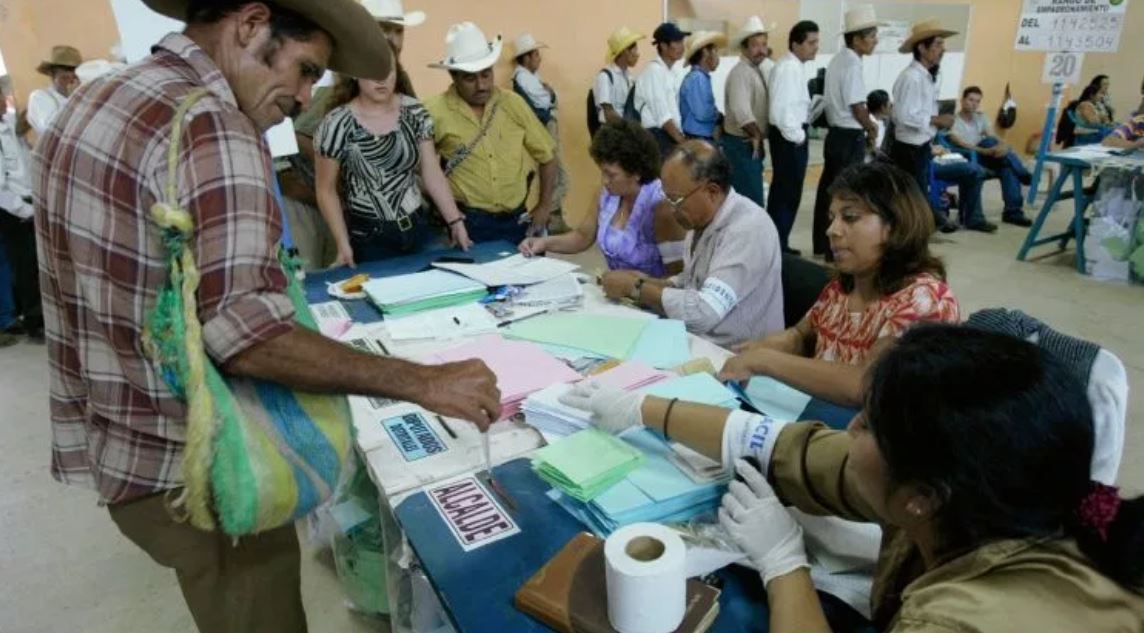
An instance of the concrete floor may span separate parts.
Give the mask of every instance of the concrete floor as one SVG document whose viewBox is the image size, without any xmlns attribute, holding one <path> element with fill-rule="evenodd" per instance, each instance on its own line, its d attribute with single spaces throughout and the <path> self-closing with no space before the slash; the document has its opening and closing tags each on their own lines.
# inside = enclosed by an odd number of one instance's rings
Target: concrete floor
<svg viewBox="0 0 1144 633">
<path fill-rule="evenodd" d="M 0 633 L 54 633 L 58 632 L 117 633 L 148 630 L 175 633 L 193 632 L 194 626 L 178 592 L 175 579 L 120 536 L 103 509 L 97 507 L 91 493 L 58 485 L 49 476 L 49 440 L 45 348 L 24 344 L 0 351 L 0 480 L 5 484 L 0 506 Z M 1099 342 L 1116 353 L 1126 363 L 1133 391 L 1129 407 L 1129 427 L 1120 479 L 1132 492 L 1144 492 L 1144 435 L 1131 421 L 1144 416 L 1144 328 L 1144 289 L 1098 282 L 1078 275 L 1072 267 L 1071 251 L 1020 264 L 1014 258 L 1025 231 L 1004 224 L 998 234 L 959 233 L 936 239 L 936 250 L 945 260 L 964 315 L 987 306 L 1017 307 L 1041 318 L 1065 332 Z M 386 623 L 354 616 L 346 610 L 333 569 L 317 555 L 304 555 L 303 588 L 311 632 L 387 631 Z M 808 188 L 792 245 L 809 251 L 810 211 L 815 192 Z M 988 215 L 995 221 L 1001 207 L 996 183 L 986 186 Z M 1060 228 L 1069 212 L 1061 205 L 1049 228 Z"/>
</svg>

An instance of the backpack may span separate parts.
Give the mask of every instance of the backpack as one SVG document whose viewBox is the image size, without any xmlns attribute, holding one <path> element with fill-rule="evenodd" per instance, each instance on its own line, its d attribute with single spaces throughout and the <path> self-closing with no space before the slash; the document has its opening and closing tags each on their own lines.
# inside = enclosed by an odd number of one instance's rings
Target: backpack
<svg viewBox="0 0 1144 633">
<path fill-rule="evenodd" d="M 593 88 L 588 90 L 587 101 L 587 127 L 589 131 L 590 137 L 594 137 L 596 132 L 602 124 L 599 120 L 599 114 Z M 640 121 L 640 116 L 634 104 L 635 92 L 635 88 L 633 85 L 622 108 L 621 116 L 625 119 L 636 121 Z M 608 69 L 602 69 L 600 72 L 607 75 L 610 83 L 614 83 L 614 74 Z"/>
</svg>

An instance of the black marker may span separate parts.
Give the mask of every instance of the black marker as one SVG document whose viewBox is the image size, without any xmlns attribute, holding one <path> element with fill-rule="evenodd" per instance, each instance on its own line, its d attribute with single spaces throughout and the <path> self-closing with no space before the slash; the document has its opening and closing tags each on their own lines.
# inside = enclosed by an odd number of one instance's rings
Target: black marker
<svg viewBox="0 0 1144 633">
<path fill-rule="evenodd" d="M 458 439 L 458 437 L 448 424 L 446 422 L 442 416 L 436 414 L 435 418 L 436 417 L 442 427 L 448 434 L 452 439 Z"/>
</svg>

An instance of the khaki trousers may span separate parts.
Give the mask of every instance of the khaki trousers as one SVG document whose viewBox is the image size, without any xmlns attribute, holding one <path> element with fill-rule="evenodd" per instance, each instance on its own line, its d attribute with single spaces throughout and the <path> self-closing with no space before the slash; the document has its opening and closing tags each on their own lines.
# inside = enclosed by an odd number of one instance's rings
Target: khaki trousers
<svg viewBox="0 0 1144 633">
<path fill-rule="evenodd" d="M 307 628 L 300 587 L 300 549 L 294 525 L 290 524 L 255 536 L 241 538 L 237 543 L 221 532 L 204 532 L 172 519 L 167 509 L 165 495 L 160 494 L 109 507 L 111 517 L 121 532 L 159 564 L 175 571 L 184 598 L 200 633 L 305 633 Z"/>
</svg>

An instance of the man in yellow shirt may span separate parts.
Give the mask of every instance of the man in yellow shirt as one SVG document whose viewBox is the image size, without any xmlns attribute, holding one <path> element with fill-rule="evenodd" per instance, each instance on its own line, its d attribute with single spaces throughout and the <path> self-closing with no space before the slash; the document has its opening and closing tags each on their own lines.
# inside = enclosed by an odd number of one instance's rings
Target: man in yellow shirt
<svg viewBox="0 0 1144 633">
<path fill-rule="evenodd" d="M 430 67 L 449 70 L 454 84 L 443 94 L 426 99 L 425 104 L 434 121 L 434 143 L 445 164 L 445 172 L 459 207 L 464 214 L 469 234 L 475 242 L 503 240 L 516 244 L 528 236 L 543 233 L 551 213 L 557 170 L 553 140 L 527 104 L 518 94 L 495 87 L 493 67 L 502 51 L 501 36 L 490 42 L 474 23 L 465 22 L 451 26 L 446 38 L 446 58 Z M 540 196 L 532 211 L 525 211 L 533 163 L 539 165 Z"/>
</svg>

